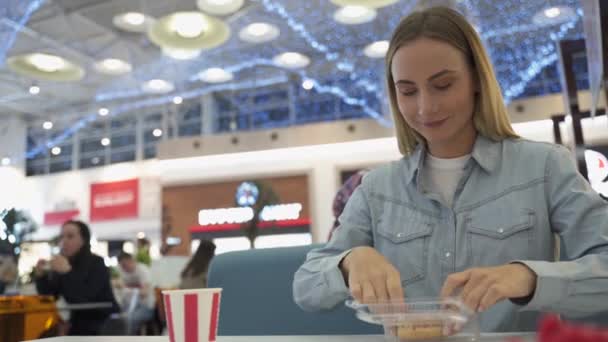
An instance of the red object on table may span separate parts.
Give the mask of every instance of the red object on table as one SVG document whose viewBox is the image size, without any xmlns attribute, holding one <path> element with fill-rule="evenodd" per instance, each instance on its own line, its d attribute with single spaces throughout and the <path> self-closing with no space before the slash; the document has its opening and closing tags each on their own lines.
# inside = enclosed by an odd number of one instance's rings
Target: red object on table
<svg viewBox="0 0 608 342">
<path fill-rule="evenodd" d="M 539 327 L 538 336 L 538 342 L 608 342 L 608 331 L 595 327 L 575 324 L 562 321 L 555 315 L 549 315 L 543 319 Z"/>
</svg>

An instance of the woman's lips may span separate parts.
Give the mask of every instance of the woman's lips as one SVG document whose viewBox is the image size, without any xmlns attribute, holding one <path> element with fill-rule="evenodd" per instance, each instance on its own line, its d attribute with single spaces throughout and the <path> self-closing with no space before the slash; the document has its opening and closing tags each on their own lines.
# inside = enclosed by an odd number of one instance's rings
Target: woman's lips
<svg viewBox="0 0 608 342">
<path fill-rule="evenodd" d="M 448 118 L 447 117 L 439 120 L 438 120 L 422 122 L 421 123 L 424 127 L 435 128 L 440 126 L 445 122 L 446 122 Z"/>
</svg>

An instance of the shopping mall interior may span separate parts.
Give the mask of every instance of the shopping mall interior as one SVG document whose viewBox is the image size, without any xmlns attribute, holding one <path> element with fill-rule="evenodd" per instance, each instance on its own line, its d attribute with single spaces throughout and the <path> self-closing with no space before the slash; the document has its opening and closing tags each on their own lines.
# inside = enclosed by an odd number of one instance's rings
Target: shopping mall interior
<svg viewBox="0 0 608 342">
<path fill-rule="evenodd" d="M 90 231 L 90 250 L 105 261 L 122 314 L 132 309 L 118 293 L 125 255 L 146 265 L 150 286 L 157 290 L 179 287 L 183 271 L 197 249 L 212 240 L 215 258 L 260 250 L 300 250 L 327 243 L 336 221 L 336 195 L 351 176 L 403 158 L 398 146 L 386 81 L 386 55 L 393 30 L 407 14 L 437 6 L 449 7 L 464 15 L 478 34 L 491 60 L 514 131 L 523 138 L 567 146 L 581 174 L 601 197 L 608 200 L 608 123 L 606 112 L 608 53 L 608 3 L 600 0 L 153 0 L 4 0 L 0 14 L 0 293 L 7 304 L 0 308 L 0 330 L 11 331 L 1 313 L 19 298 L 26 305 L 44 307 L 36 281 L 41 261 L 61 255 L 64 223 L 70 220 L 86 223 Z M 65 322 L 79 313 L 66 298 L 51 304 L 53 314 L 19 327 L 21 340 L 38 338 L 50 325 L 49 316 Z M 134 331 L 113 327 L 114 335 L 167 333 L 161 310 Z M 220 335 L 272 335 L 277 333 L 233 330 L 221 324 Z M 224 299 L 229 300 L 227 286 L 211 278 L 207 280 L 225 288 Z M 0 331 L 0 342 L 16 340 Z M 222 306 L 226 324 L 230 321 L 230 311 Z M 294 268 L 288 278 L 290 291 Z"/>
</svg>

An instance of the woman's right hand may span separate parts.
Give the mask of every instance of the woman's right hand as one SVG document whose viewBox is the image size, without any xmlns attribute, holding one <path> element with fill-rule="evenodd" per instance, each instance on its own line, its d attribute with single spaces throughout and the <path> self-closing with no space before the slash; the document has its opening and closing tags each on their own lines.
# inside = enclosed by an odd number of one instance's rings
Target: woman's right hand
<svg viewBox="0 0 608 342">
<path fill-rule="evenodd" d="M 375 249 L 371 247 L 364 246 L 353 248 L 349 254 L 343 259 L 340 267 L 345 277 L 348 281 L 348 285 L 353 298 L 360 302 L 365 304 L 391 301 L 399 301 L 403 300 L 404 295 L 399 271 L 382 255 Z"/>
</svg>

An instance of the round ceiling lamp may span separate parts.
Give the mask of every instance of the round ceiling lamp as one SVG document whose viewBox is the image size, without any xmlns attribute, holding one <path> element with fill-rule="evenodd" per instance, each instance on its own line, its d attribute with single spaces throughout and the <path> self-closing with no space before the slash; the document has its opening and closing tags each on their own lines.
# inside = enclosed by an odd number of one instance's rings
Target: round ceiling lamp
<svg viewBox="0 0 608 342">
<path fill-rule="evenodd" d="M 379 8 L 388 6 L 394 4 L 400 0 L 331 0 L 332 3 L 338 6 L 344 7 L 345 6 L 362 6 L 372 8 Z"/>
<path fill-rule="evenodd" d="M 145 82 L 142 86 L 142 90 L 147 93 L 154 94 L 162 94 L 170 92 L 174 90 L 175 86 L 170 82 L 165 80 L 159 79 L 153 79 Z"/>
<path fill-rule="evenodd" d="M 80 80 L 84 77 L 85 73 L 84 69 L 78 65 L 60 56 L 44 53 L 32 53 L 28 54 L 13 56 L 7 59 L 7 64 L 10 70 L 22 75 L 38 79 L 54 81 L 62 81 L 67 82 Z"/>
<path fill-rule="evenodd" d="M 534 24 L 543 26 L 560 24 L 577 19 L 577 15 L 573 9 L 569 7 L 565 6 L 559 6 L 555 7 L 549 7 L 544 9 L 540 11 L 534 15 L 533 20 Z"/>
<path fill-rule="evenodd" d="M 389 41 L 385 40 L 381 41 L 377 41 L 372 43 L 368 45 L 364 48 L 364 53 L 367 57 L 372 58 L 384 58 L 388 50 L 389 46 Z"/>
<path fill-rule="evenodd" d="M 297 69 L 307 67 L 310 63 L 310 58 L 302 54 L 295 52 L 287 52 L 276 56 L 273 59 L 274 64 L 280 67 L 291 69 Z"/>
<path fill-rule="evenodd" d="M 226 15 L 231 14 L 239 10 L 244 4 L 244 0 L 197 0 L 197 5 L 199 9 L 210 14 L 217 15 Z"/>
<path fill-rule="evenodd" d="M 103 74 L 115 76 L 124 74 L 128 73 L 132 70 L 132 66 L 127 62 L 123 60 L 115 58 L 106 58 L 95 63 L 94 66 L 95 70 Z"/>
<path fill-rule="evenodd" d="M 163 54 L 171 58 L 178 60 L 188 60 L 196 58 L 200 56 L 201 52 L 201 50 L 178 49 L 170 48 L 163 47 L 162 50 Z"/>
<path fill-rule="evenodd" d="M 279 28 L 273 25 L 267 23 L 261 22 L 256 22 L 258 23 L 253 23 L 243 28 L 239 33 L 239 38 L 244 41 L 256 44 L 271 41 L 277 38 L 280 34 Z"/>
<path fill-rule="evenodd" d="M 153 43 L 163 48 L 186 50 L 201 50 L 214 48 L 224 43 L 230 37 L 230 28 L 223 21 L 200 12 L 193 11 L 189 12 L 177 12 L 159 19 L 152 25 L 148 31 L 148 36 Z"/>
<path fill-rule="evenodd" d="M 198 76 L 200 80 L 209 83 L 221 83 L 230 81 L 234 78 L 232 73 L 220 68 L 209 68 L 199 73 Z"/>
<path fill-rule="evenodd" d="M 113 17 L 113 24 L 120 29 L 126 31 L 131 32 L 142 33 L 147 31 L 148 27 L 154 23 L 154 19 L 139 12 L 125 12 L 117 15 Z"/>
<path fill-rule="evenodd" d="M 349 25 L 354 25 L 366 23 L 374 20 L 377 14 L 376 10 L 372 8 L 363 6 L 346 6 L 338 8 L 335 12 L 333 16 L 334 20 L 342 24 Z"/>
</svg>

